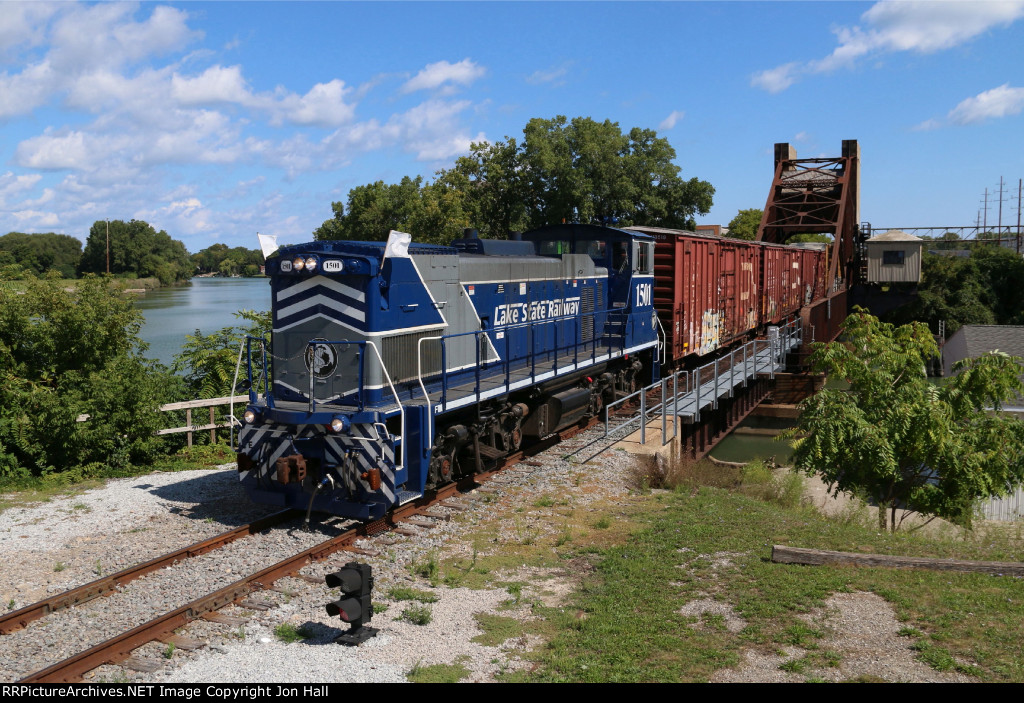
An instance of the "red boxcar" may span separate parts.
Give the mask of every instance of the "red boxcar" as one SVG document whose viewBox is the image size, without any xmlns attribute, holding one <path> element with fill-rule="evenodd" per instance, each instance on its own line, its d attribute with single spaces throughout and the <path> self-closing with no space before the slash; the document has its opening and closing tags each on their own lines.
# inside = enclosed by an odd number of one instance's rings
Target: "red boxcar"
<svg viewBox="0 0 1024 703">
<path fill-rule="evenodd" d="M 799 313 L 802 307 L 825 296 L 827 289 L 826 251 L 818 245 L 788 246 L 760 243 L 656 227 L 629 227 L 655 237 L 655 272 L 654 304 L 667 336 L 666 363 L 677 366 L 687 357 L 699 357 L 729 345 L 769 325 L 778 324 Z"/>
<path fill-rule="evenodd" d="M 667 336 L 667 358 L 669 362 L 677 362 L 690 355 L 702 356 L 733 342 L 758 326 L 759 256 L 760 245 L 750 242 L 663 228 L 637 227 L 632 228 L 655 236 L 655 280 L 654 303 Z"/>
</svg>

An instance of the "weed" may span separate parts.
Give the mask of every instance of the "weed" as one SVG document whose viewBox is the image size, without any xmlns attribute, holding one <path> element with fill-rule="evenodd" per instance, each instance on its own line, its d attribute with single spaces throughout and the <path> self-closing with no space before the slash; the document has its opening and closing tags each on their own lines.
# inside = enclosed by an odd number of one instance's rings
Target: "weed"
<svg viewBox="0 0 1024 703">
<path fill-rule="evenodd" d="M 61 572 L 67 568 L 67 566 L 64 562 L 58 561 L 54 566 L 54 571 L 57 572 Z"/>
<path fill-rule="evenodd" d="M 95 563 L 93 568 L 93 572 L 98 576 L 103 576 L 103 570 L 100 559 L 97 559 Z"/>
<path fill-rule="evenodd" d="M 798 623 L 786 629 L 778 641 L 783 643 L 808 649 L 812 649 L 816 647 L 814 640 L 822 637 L 823 633 L 819 630 L 814 629 L 803 623 Z"/>
<path fill-rule="evenodd" d="M 176 649 L 174 643 L 168 643 L 163 653 L 163 657 L 168 660 L 171 659 Z"/>
<path fill-rule="evenodd" d="M 790 673 L 801 674 L 806 670 L 806 661 L 803 659 L 792 659 L 780 664 L 779 669 Z"/>
<path fill-rule="evenodd" d="M 420 661 L 407 674 L 408 680 L 414 683 L 455 683 L 468 676 L 470 672 L 461 662 L 449 664 L 423 665 Z"/>
<path fill-rule="evenodd" d="M 570 529 L 567 526 L 557 537 L 555 543 L 555 547 L 561 547 L 567 543 L 572 541 L 572 534 Z"/>
<path fill-rule="evenodd" d="M 546 495 L 538 499 L 533 503 L 534 506 L 540 508 L 550 507 L 555 504 L 555 499 L 550 496 Z"/>
<path fill-rule="evenodd" d="M 945 648 L 940 647 L 926 641 L 919 641 L 910 646 L 911 648 L 918 652 L 918 658 L 922 661 L 930 666 L 937 671 L 948 671 L 956 667 L 956 662 Z"/>
<path fill-rule="evenodd" d="M 246 637 L 246 633 L 245 629 L 243 624 L 243 626 L 239 626 L 238 630 L 234 634 L 235 638 L 243 641 Z"/>
<path fill-rule="evenodd" d="M 11 598 L 8 603 L 6 608 L 10 611 L 15 609 L 16 603 L 15 599 Z"/>
<path fill-rule="evenodd" d="M 472 641 L 488 647 L 498 647 L 508 640 L 523 636 L 526 625 L 514 618 L 480 613 L 476 613 L 474 617 L 482 633 L 472 638 Z"/>
<path fill-rule="evenodd" d="M 400 586 L 393 586 L 387 593 L 388 600 L 405 601 L 417 601 L 423 603 L 433 603 L 438 601 L 439 597 L 433 593 L 408 587 Z"/>
<path fill-rule="evenodd" d="M 281 641 L 289 644 L 300 641 L 311 636 L 309 628 L 305 625 L 297 627 L 290 623 L 283 623 L 275 627 L 274 632 L 275 636 Z"/>
<path fill-rule="evenodd" d="M 611 519 L 607 516 L 602 516 L 599 520 L 594 523 L 594 527 L 598 529 L 608 529 L 611 525 Z"/>
<path fill-rule="evenodd" d="M 413 574 L 429 580 L 433 586 L 439 577 L 439 565 L 436 554 L 432 552 L 426 555 L 424 561 L 414 561 L 410 567 Z"/>
<path fill-rule="evenodd" d="M 417 625 L 424 626 L 430 623 L 432 619 L 432 612 L 428 605 L 411 605 L 404 609 L 400 617 L 410 623 Z"/>
<path fill-rule="evenodd" d="M 385 612 L 389 609 L 389 605 L 386 603 L 371 603 L 372 612 L 375 614 L 380 614 Z"/>
<path fill-rule="evenodd" d="M 914 628 L 910 627 L 903 627 L 898 630 L 897 635 L 903 637 L 911 637 L 918 638 L 923 636 L 922 632 Z"/>
<path fill-rule="evenodd" d="M 512 603 L 517 604 L 521 601 L 522 595 L 523 584 L 518 582 L 514 582 L 507 585 L 506 589 L 512 597 Z"/>
</svg>

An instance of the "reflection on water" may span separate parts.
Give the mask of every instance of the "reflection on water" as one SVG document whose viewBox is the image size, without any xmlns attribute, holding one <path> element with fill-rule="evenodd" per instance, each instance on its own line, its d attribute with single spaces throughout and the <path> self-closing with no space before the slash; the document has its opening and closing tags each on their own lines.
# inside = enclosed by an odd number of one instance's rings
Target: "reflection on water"
<svg viewBox="0 0 1024 703">
<path fill-rule="evenodd" d="M 136 297 L 136 305 L 146 318 L 139 336 L 150 345 L 146 355 L 169 365 L 182 347 L 186 335 L 193 334 L 198 329 L 204 334 L 210 334 L 224 327 L 240 324 L 234 313 L 242 309 L 265 311 L 270 309 L 270 287 L 268 278 L 194 278 L 191 285 L 158 289 Z"/>
<path fill-rule="evenodd" d="M 781 465 L 789 465 L 793 453 L 788 441 L 776 441 L 776 434 L 791 426 L 794 421 L 782 418 L 758 417 L 751 416 L 747 418 L 731 433 L 722 440 L 710 453 L 716 460 L 745 463 L 758 458 L 765 459 L 772 457 Z"/>
</svg>

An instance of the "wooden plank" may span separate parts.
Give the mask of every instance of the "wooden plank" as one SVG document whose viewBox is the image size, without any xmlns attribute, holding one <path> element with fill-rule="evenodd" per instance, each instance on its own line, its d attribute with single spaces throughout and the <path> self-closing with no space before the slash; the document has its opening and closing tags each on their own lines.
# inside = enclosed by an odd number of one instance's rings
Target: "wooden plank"
<svg viewBox="0 0 1024 703">
<path fill-rule="evenodd" d="M 173 634 L 165 638 L 162 638 L 162 641 L 169 644 L 173 644 L 176 649 L 181 649 L 187 651 L 193 651 L 205 647 L 205 642 L 180 635 Z"/>
<path fill-rule="evenodd" d="M 249 622 L 248 618 L 227 615 L 216 611 L 202 614 L 201 618 L 211 622 L 235 626 L 245 625 Z"/>
<path fill-rule="evenodd" d="M 948 571 L 986 573 L 1013 576 L 1024 576 L 1024 563 L 975 561 L 852 553 L 798 548 L 774 545 L 772 551 L 772 562 L 811 565 L 851 565 L 890 568 L 911 568 Z"/>
<path fill-rule="evenodd" d="M 171 403 L 163 405 L 158 408 L 162 411 L 168 411 L 195 408 L 207 407 L 230 404 L 232 401 L 232 396 Z M 249 399 L 249 395 L 237 395 L 233 397 L 235 403 L 248 403 Z"/>
<path fill-rule="evenodd" d="M 161 663 L 150 660 L 144 660 L 137 657 L 129 657 L 129 658 L 120 663 L 124 667 L 136 671 L 146 673 L 151 673 L 156 671 L 161 668 Z"/>
<path fill-rule="evenodd" d="M 266 602 L 246 599 L 238 602 L 237 605 L 242 608 L 251 610 L 266 611 L 275 607 L 274 605 Z"/>
</svg>

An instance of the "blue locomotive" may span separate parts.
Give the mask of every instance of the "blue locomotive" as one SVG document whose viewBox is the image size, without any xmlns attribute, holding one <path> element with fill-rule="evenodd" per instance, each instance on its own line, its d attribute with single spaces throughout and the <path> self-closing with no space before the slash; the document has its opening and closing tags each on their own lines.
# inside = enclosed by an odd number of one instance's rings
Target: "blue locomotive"
<svg viewBox="0 0 1024 703">
<path fill-rule="evenodd" d="M 273 329 L 269 347 L 254 339 L 247 355 L 250 392 L 236 446 L 240 479 L 253 501 L 370 520 L 440 485 L 487 468 L 521 447 L 598 414 L 606 403 L 658 378 L 659 329 L 653 305 L 654 241 L 650 235 L 589 225 L 567 224 L 540 228 L 510 240 L 483 240 L 471 232 L 447 246 L 412 243 L 409 235 L 392 231 L 388 242 L 322 241 L 281 248 L 266 261 L 272 292 Z"/>
</svg>

